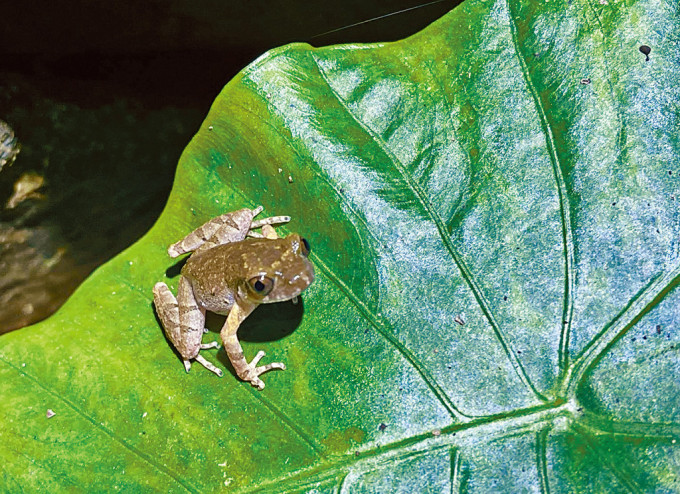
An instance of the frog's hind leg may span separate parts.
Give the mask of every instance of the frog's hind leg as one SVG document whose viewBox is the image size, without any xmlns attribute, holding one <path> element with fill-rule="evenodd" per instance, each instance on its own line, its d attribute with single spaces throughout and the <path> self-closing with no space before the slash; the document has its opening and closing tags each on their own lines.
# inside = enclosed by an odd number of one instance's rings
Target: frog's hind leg
<svg viewBox="0 0 680 494">
<path fill-rule="evenodd" d="M 251 226 L 252 219 L 263 210 L 261 206 L 254 209 L 245 209 L 221 215 L 208 221 L 168 248 L 168 255 L 173 258 L 188 252 L 202 252 L 217 245 L 244 240 Z"/>
<path fill-rule="evenodd" d="M 153 290 L 154 296 L 154 303 L 158 315 L 167 336 L 181 355 L 186 371 L 190 371 L 192 358 L 212 372 L 221 377 L 223 372 L 198 354 L 201 349 L 220 347 L 217 342 L 206 344 L 201 343 L 205 321 L 205 312 L 196 304 L 190 284 L 184 277 L 180 277 L 177 300 L 173 295 L 165 283 L 160 282 L 155 285 Z"/>
</svg>

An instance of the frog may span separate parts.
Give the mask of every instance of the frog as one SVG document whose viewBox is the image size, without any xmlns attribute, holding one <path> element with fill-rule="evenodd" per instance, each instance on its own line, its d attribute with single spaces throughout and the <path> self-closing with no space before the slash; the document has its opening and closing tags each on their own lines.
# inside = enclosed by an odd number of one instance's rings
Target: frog
<svg viewBox="0 0 680 494">
<path fill-rule="evenodd" d="M 253 209 L 246 208 L 219 216 L 208 221 L 168 248 L 168 255 L 172 258 L 191 253 L 180 272 L 176 298 L 165 282 L 157 282 L 153 288 L 154 305 L 166 336 L 181 356 L 186 372 L 190 372 L 192 360 L 222 378 L 222 371 L 199 354 L 202 349 L 219 348 L 218 342 L 204 343 L 206 310 L 227 317 L 219 333 L 223 346 L 238 377 L 261 391 L 266 386 L 259 376 L 271 370 L 286 370 L 285 364 L 279 362 L 257 365 L 266 353 L 260 350 L 251 361 L 247 361 L 236 333 L 243 321 L 260 305 L 291 300 L 295 303 L 300 295 L 314 280 L 314 269 L 309 259 L 310 246 L 308 241 L 295 232 L 280 238 L 273 226 L 288 223 L 291 216 L 276 216 L 255 220 L 264 208 L 259 206 Z"/>
</svg>

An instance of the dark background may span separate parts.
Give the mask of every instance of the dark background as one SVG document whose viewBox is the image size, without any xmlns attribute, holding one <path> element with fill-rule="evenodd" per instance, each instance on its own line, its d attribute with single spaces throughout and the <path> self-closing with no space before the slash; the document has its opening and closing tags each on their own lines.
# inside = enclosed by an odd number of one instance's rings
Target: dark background
<svg viewBox="0 0 680 494">
<path fill-rule="evenodd" d="M 238 71 L 269 49 L 292 42 L 306 42 L 318 47 L 333 44 L 399 40 L 417 32 L 452 9 L 459 1 L 451 0 L 422 3 L 413 0 L 349 1 L 343 4 L 323 5 L 307 1 L 207 0 L 163 0 L 100 2 L 90 0 L 11 2 L 0 1 L 0 118 L 12 126 L 22 149 L 13 165 L 0 170 L 0 333 L 33 323 L 53 313 L 93 269 L 135 241 L 154 223 L 168 198 L 178 157 L 197 129 L 219 91 Z M 37 176 L 44 184 L 25 197 L 14 192 L 18 184 L 34 182 Z M 6 204 L 14 196 L 14 208 Z"/>
</svg>

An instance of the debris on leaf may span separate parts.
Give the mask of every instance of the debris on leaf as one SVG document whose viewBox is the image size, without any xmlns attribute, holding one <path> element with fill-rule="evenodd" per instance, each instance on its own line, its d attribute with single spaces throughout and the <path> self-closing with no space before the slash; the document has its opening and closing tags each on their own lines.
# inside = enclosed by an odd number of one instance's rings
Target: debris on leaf
<svg viewBox="0 0 680 494">
<path fill-rule="evenodd" d="M 649 61 L 650 59 L 649 55 L 651 52 L 651 47 L 650 47 L 646 45 L 641 45 L 638 50 L 646 56 L 646 60 L 644 61 Z"/>
</svg>

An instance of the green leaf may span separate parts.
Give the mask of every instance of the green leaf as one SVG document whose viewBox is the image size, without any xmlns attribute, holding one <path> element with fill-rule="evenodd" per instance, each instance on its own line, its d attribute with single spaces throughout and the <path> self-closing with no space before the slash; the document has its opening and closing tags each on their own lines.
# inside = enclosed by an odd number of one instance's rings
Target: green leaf
<svg viewBox="0 0 680 494">
<path fill-rule="evenodd" d="M 237 492 L 599 492 L 680 490 L 680 250 L 679 175 L 680 31 L 676 5 L 671 1 L 534 2 L 469 0 L 433 25 L 401 43 L 313 48 L 299 43 L 266 53 L 226 86 L 180 160 L 173 192 L 161 219 L 144 238 L 94 273 L 59 312 L 44 323 L 0 337 L 0 491 L 46 490 L 211 492 L 227 487 Z M 161 279 L 176 288 L 177 268 L 165 254 L 165 247 L 208 219 L 224 212 L 264 204 L 266 215 L 289 214 L 294 218 L 282 231 L 299 231 L 311 241 L 317 277 L 299 305 L 279 304 L 259 308 L 242 327 L 247 358 L 265 348 L 268 361 L 285 361 L 289 370 L 265 375 L 266 389 L 261 393 L 227 373 L 221 380 L 197 365 L 188 375 L 166 341 L 152 309 L 150 288 Z M 228 368 L 223 352 L 204 355 Z M 639 50 L 640 44 L 652 47 L 649 62 Z M 222 320 L 215 317 L 208 326 L 217 332 Z"/>
</svg>

